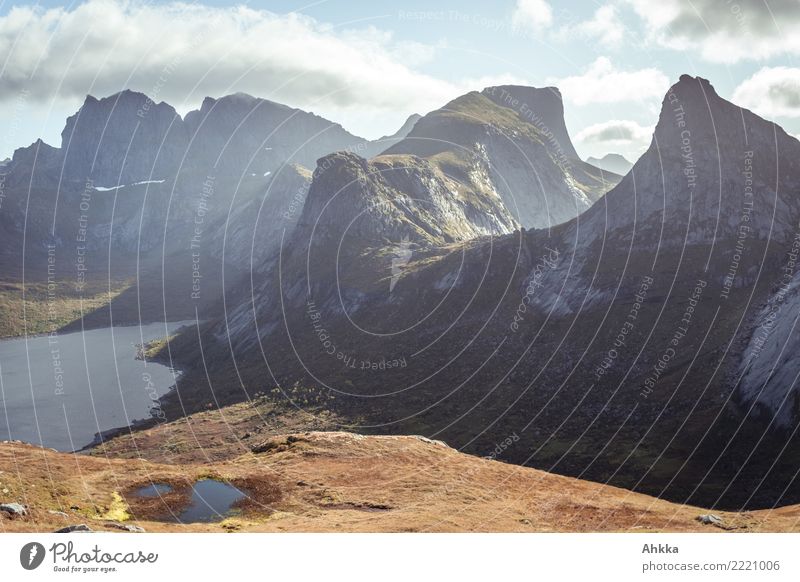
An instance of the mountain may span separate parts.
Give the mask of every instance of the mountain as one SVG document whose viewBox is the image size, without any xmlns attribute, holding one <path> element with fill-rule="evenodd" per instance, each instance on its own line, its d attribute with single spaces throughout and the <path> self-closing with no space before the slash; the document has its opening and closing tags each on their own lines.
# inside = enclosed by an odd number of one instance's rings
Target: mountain
<svg viewBox="0 0 800 582">
<path fill-rule="evenodd" d="M 157 214 L 175 214 L 174 220 L 191 220 L 202 184 L 211 179 L 215 184 L 215 205 L 223 209 L 238 191 L 256 182 L 265 188 L 273 174 L 286 164 L 314 167 L 317 159 L 333 151 L 357 147 L 365 141 L 348 133 L 338 125 L 310 113 L 240 93 L 217 99 L 206 98 L 199 109 L 188 113 L 183 120 L 167 103 L 155 103 L 145 95 L 127 90 L 103 99 L 88 96 L 79 111 L 66 120 L 59 149 L 40 142 L 16 151 L 7 168 L 7 188 L 25 187 L 31 182 L 49 191 L 38 194 L 43 212 L 49 203 L 50 216 L 55 214 L 55 238 L 59 240 L 59 217 L 54 203 L 71 205 L 77 195 L 113 197 L 116 192 L 128 207 L 113 219 L 122 223 L 144 211 L 146 221 L 157 220 Z M 98 230 L 108 223 L 109 217 L 94 217 L 93 226 Z M 138 196 L 140 186 L 147 186 L 149 201 Z M 128 198 L 141 198 L 136 205 L 130 204 Z M 62 191 L 66 198 L 59 200 Z"/>
<path fill-rule="evenodd" d="M 557 88 L 540 89 L 520 86 L 498 86 L 466 94 L 418 120 L 405 139 L 385 151 L 383 155 L 412 155 L 426 160 L 473 191 L 493 191 L 503 202 L 521 226 L 527 228 L 546 228 L 573 218 L 585 210 L 619 180 L 617 175 L 601 171 L 580 160 L 569 138 L 564 121 L 562 98 Z"/>
<path fill-rule="evenodd" d="M 87 269 L 108 264 L 107 253 L 115 255 L 115 264 L 129 263 L 135 256 L 160 251 L 167 255 L 186 248 L 195 231 L 194 221 L 200 207 L 205 224 L 224 223 L 240 238 L 253 214 L 249 211 L 269 197 L 265 216 L 271 219 L 282 215 L 276 208 L 292 204 L 294 217 L 285 226 L 291 228 L 301 212 L 308 185 L 291 180 L 316 165 L 318 159 L 335 151 L 354 151 L 369 158 L 404 138 L 420 117 L 413 114 L 395 134 L 370 142 L 346 132 L 339 125 L 307 112 L 238 92 L 218 99 L 206 98 L 200 107 L 181 118 L 170 104 L 155 102 L 142 93 L 127 90 L 101 99 L 88 95 L 80 110 L 66 120 L 59 148 L 40 141 L 16 151 L 12 159 L 3 162 L 5 209 L 0 230 L 9 244 L 3 245 L 2 261 L 8 274 L 22 270 L 19 240 L 25 235 L 30 275 L 35 278 L 39 266 L 45 264 L 46 244 L 52 242 L 58 247 L 74 247 L 76 237 L 84 238 L 95 258 L 86 261 Z M 213 241 L 204 243 L 206 254 L 222 257 L 222 240 L 215 227 Z M 257 258 L 268 256 L 277 241 L 256 243 Z M 248 249 L 227 245 L 228 255 L 238 264 Z M 86 223 L 85 233 L 79 232 L 80 223 Z"/>
<path fill-rule="evenodd" d="M 350 238 L 378 245 L 406 239 L 437 244 L 466 240 L 481 236 L 511 233 L 516 227 L 515 221 L 494 189 L 467 190 L 462 183 L 425 159 L 409 155 L 384 155 L 368 160 L 346 152 L 338 152 L 320 159 L 314 174 L 307 201 L 300 220 L 297 238 L 318 243 L 329 239 L 335 242 Z M 479 173 L 479 161 L 470 170 Z"/>
<path fill-rule="evenodd" d="M 305 288 L 314 289 L 318 301 L 339 314 L 369 301 L 370 297 L 384 298 L 385 277 L 390 287 L 397 281 L 408 255 L 433 252 L 451 244 L 512 233 L 520 228 L 519 213 L 522 209 L 548 225 L 557 209 L 572 216 L 609 186 L 610 177 L 583 173 L 589 166 L 578 159 L 567 134 L 560 95 L 556 90 L 519 87 L 495 87 L 468 94 L 416 121 L 407 137 L 381 154 L 368 160 L 352 152 L 337 152 L 319 160 L 296 229 L 286 243 L 286 255 L 262 268 L 258 294 L 230 312 L 237 328 L 235 342 L 247 347 L 278 323 L 274 318 L 283 310 L 275 284 L 280 275 L 277 270 L 292 272 L 292 291 L 286 300 L 296 305 L 305 303 Z M 251 312 L 265 315 L 264 325 L 249 326 Z"/>
<path fill-rule="evenodd" d="M 249 173 L 261 177 L 267 172 L 275 172 L 283 163 L 294 163 L 306 167 L 314 167 L 317 159 L 333 151 L 352 148 L 357 149 L 365 140 L 349 133 L 338 124 L 304 111 L 242 93 L 237 93 L 219 99 L 205 98 L 200 109 L 187 113 L 184 122 L 193 141 L 186 156 L 193 162 L 188 167 L 195 173 L 201 165 L 212 175 L 217 176 L 222 173 L 230 173 L 238 178 Z"/>
<path fill-rule="evenodd" d="M 182 120 L 173 107 L 165 103 L 153 103 L 143 94 L 126 90 L 103 99 L 88 96 L 78 112 L 68 118 L 61 134 L 60 163 L 64 179 L 79 183 L 91 180 L 95 186 L 110 187 L 175 175 L 188 144 L 188 136 Z"/>
<path fill-rule="evenodd" d="M 393 134 L 389 135 L 385 135 L 370 143 L 370 147 L 368 151 L 361 156 L 363 157 L 370 158 L 378 155 L 385 150 L 406 138 L 413 129 L 415 125 L 422 117 L 420 114 L 411 114 L 399 129 Z"/>
<path fill-rule="evenodd" d="M 797 437 L 798 396 L 792 381 L 792 318 L 773 315 L 794 305 L 795 234 L 800 218 L 800 143 L 774 124 L 721 98 L 707 80 L 683 75 L 666 95 L 650 147 L 618 185 L 576 218 L 549 228 L 472 238 L 477 226 L 464 200 L 503 200 L 487 162 L 513 150 L 502 138 L 520 117 L 514 108 L 498 107 L 485 93 L 473 93 L 418 121 L 407 139 L 370 161 L 341 153 L 317 168 L 293 242 L 239 304 L 229 304 L 226 318 L 208 323 L 202 335 L 205 358 L 216 366 L 213 399 L 232 403 L 260 391 L 303 408 L 305 401 L 335 412 L 363 432 L 424 434 L 482 456 L 513 435 L 500 459 L 608 483 L 678 501 L 730 508 L 768 507 L 800 500 L 800 488 L 794 478 L 800 459 Z M 513 143 L 538 153 L 539 176 L 566 176 L 535 124 L 516 125 Z M 211 401 L 206 376 L 189 374 L 164 406 L 173 416 Z M 467 199 L 450 198 L 428 215 L 423 208 L 446 194 L 436 170 L 449 179 L 460 175 Z M 173 342 L 171 354 L 191 368 L 199 347 L 185 336 Z M 463 121 L 469 109 L 494 115 L 493 125 Z M 475 179 L 479 167 L 488 168 L 489 178 Z M 431 188 L 414 194 L 413 181 Z M 560 132 L 555 123 L 549 132 L 557 142 Z M 240 386 L 225 380 L 238 373 Z"/>
<path fill-rule="evenodd" d="M 262 269 L 279 249 L 282 241 L 289 239 L 300 217 L 311 182 L 311 171 L 299 164 L 292 163 L 282 165 L 271 178 L 265 187 L 259 184 L 253 193 L 243 192 L 242 201 L 232 201 L 227 216 L 221 216 L 210 226 L 211 236 L 210 248 L 222 262 L 234 265 L 244 272 Z"/>
<path fill-rule="evenodd" d="M 39 141 L 18 150 L 2 169 L 3 212 L 0 216 L 0 266 L 5 286 L 1 293 L 9 315 L 0 319 L 0 335 L 88 329 L 116 324 L 212 318 L 225 311 L 220 298 L 246 288 L 249 271 L 267 263 L 299 219 L 310 181 L 310 171 L 319 157 L 341 149 L 361 150 L 369 144 L 332 122 L 300 110 L 242 94 L 205 100 L 199 109 L 181 118 L 170 104 L 157 103 L 141 93 L 126 90 L 103 99 L 88 96 L 80 109 L 66 120 L 60 148 Z M 57 288 L 58 302 L 49 301 L 47 288 Z"/>
<path fill-rule="evenodd" d="M 613 153 L 609 153 L 601 158 L 589 157 L 586 161 L 587 163 L 603 170 L 624 176 L 629 170 L 634 165 L 621 155 Z"/>
<path fill-rule="evenodd" d="M 59 148 L 40 141 L 18 150 L 3 167 L 3 212 L 0 218 L 0 265 L 6 278 L 16 279 L 24 272 L 31 283 L 55 278 L 78 299 L 88 283 L 107 281 L 112 288 L 125 290 L 115 301 L 118 321 L 126 323 L 152 318 L 193 316 L 195 307 L 209 308 L 209 304 L 185 300 L 192 297 L 196 268 L 200 263 L 208 302 L 220 295 L 223 263 L 234 269 L 227 282 L 238 281 L 250 264 L 250 252 L 258 265 L 280 245 L 280 234 L 293 228 L 302 207 L 310 176 L 317 159 L 336 150 L 361 149 L 366 141 L 345 131 L 339 125 L 307 112 L 241 93 L 203 101 L 201 107 L 181 118 L 170 104 L 155 102 L 143 94 L 127 90 L 101 99 L 88 95 L 80 109 L 66 120 Z M 100 325 L 110 317 L 107 308 L 103 314 L 92 314 L 86 319 Z M 281 218 L 292 207 L 289 219 Z"/>
</svg>

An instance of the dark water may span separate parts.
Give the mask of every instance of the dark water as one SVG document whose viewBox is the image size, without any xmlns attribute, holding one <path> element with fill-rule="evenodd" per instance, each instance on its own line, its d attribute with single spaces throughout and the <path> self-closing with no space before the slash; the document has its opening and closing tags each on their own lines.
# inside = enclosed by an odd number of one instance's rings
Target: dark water
<svg viewBox="0 0 800 582">
<path fill-rule="evenodd" d="M 175 522 L 184 523 L 211 522 L 219 521 L 231 513 L 235 503 L 246 497 L 246 494 L 228 483 L 212 479 L 205 479 L 193 483 L 190 502 L 186 508 L 177 515 L 171 516 Z M 136 489 L 134 495 L 138 497 L 156 497 L 167 494 L 173 491 L 172 487 L 163 483 L 155 483 Z"/>
<path fill-rule="evenodd" d="M 245 494 L 235 487 L 220 481 L 208 479 L 196 482 L 193 487 L 190 505 L 178 515 L 177 521 L 184 523 L 207 522 L 218 521 L 230 513 L 234 503 L 245 498 Z"/>
<path fill-rule="evenodd" d="M 49 336 L 0 340 L 0 439 L 16 439 L 65 451 L 77 450 L 92 442 L 95 433 L 130 425 L 134 420 L 148 418 L 159 397 L 167 393 L 176 380 L 176 373 L 165 365 L 136 360 L 136 345 L 168 335 L 180 327 L 195 322 L 176 322 L 109 328 Z"/>
<path fill-rule="evenodd" d="M 155 483 L 141 488 L 136 491 L 134 495 L 141 497 L 158 497 L 169 493 L 173 490 L 171 486 L 164 484 L 159 483 Z"/>
</svg>

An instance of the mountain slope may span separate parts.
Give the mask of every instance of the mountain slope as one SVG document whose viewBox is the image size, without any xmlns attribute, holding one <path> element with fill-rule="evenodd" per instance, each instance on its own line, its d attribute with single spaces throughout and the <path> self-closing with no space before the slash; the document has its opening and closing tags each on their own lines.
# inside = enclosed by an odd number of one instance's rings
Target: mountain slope
<svg viewBox="0 0 800 582">
<path fill-rule="evenodd" d="M 368 159 L 378 155 L 397 143 L 406 138 L 413 129 L 416 123 L 422 116 L 418 114 L 411 114 L 399 129 L 394 133 L 390 135 L 385 135 L 375 140 L 368 142 L 364 148 L 361 148 L 355 152 Z"/>
<path fill-rule="evenodd" d="M 462 169 L 475 155 L 483 161 L 483 174 L 488 177 L 487 185 L 496 191 L 514 217 L 525 228 L 549 227 L 572 218 L 581 213 L 618 181 L 618 176 L 600 171 L 580 160 L 569 138 L 564 122 L 561 96 L 556 88 L 537 88 L 517 86 L 497 86 L 466 94 L 418 120 L 407 138 L 385 151 L 385 155 L 397 154 L 414 155 L 427 159 L 447 174 L 452 174 L 468 185 L 472 182 Z"/>
<path fill-rule="evenodd" d="M 114 309 L 119 323 L 195 317 L 196 308 L 207 313 L 222 291 L 222 283 L 236 284 L 252 264 L 261 265 L 279 246 L 283 232 L 291 232 L 303 206 L 310 176 L 304 166 L 313 167 L 319 157 L 340 149 L 360 149 L 365 142 L 334 123 L 307 112 L 243 94 L 205 100 L 200 108 L 182 119 L 168 103 L 155 103 L 145 95 L 127 90 L 99 100 L 89 95 L 78 112 L 66 120 L 59 149 L 39 141 L 17 151 L 4 168 L 4 203 L 0 223 L 0 263 L 5 279 L 17 283 L 23 274 L 32 285 L 52 278 L 75 292 L 75 300 L 89 284 L 113 280 L 114 290 L 123 289 L 110 305 L 88 315 L 84 323 L 97 326 L 109 322 Z"/>
<path fill-rule="evenodd" d="M 577 187 L 575 168 L 589 167 L 578 159 L 566 133 L 560 95 L 554 90 L 519 87 L 499 87 L 465 95 L 440 110 L 417 120 L 407 138 L 369 161 L 353 153 L 339 152 L 320 159 L 296 230 L 286 244 L 286 254 L 263 269 L 265 275 L 254 280 L 255 296 L 238 305 L 233 301 L 228 309 L 235 344 L 248 347 L 279 324 L 283 308 L 278 302 L 277 280 L 287 273 L 292 290 L 284 300 L 296 310 L 307 301 L 305 290 L 312 289 L 318 303 L 339 314 L 357 310 L 374 295 L 379 301 L 398 280 L 409 256 L 467 240 L 509 234 L 519 228 L 517 198 L 530 212 L 544 200 L 531 193 L 533 173 L 540 186 L 546 181 L 553 198 L 563 201 L 568 196 L 569 216 L 574 216 L 581 204 L 587 205 L 599 191 Z M 499 173 L 499 169 L 525 163 L 528 171 Z M 600 181 L 588 180 L 599 189 Z M 251 320 L 254 312 L 261 323 Z M 545 212 L 543 221 L 553 218 Z M 380 272 L 378 281 L 370 279 Z"/>
<path fill-rule="evenodd" d="M 356 147 L 365 141 L 344 131 L 339 125 L 290 107 L 242 94 L 205 100 L 199 110 L 189 112 L 183 120 L 168 103 L 155 103 L 143 94 L 127 90 L 99 100 L 89 95 L 80 110 L 66 121 L 60 149 L 39 142 L 17 151 L 7 167 L 6 194 L 19 213 L 25 212 L 48 227 L 29 233 L 33 245 L 50 237 L 60 246 L 75 238 L 75 223 L 80 214 L 90 214 L 91 244 L 126 251 L 152 243 L 153 236 L 140 236 L 140 226 L 150 227 L 154 236 L 168 227 L 191 231 L 204 183 L 213 182 L 214 204 L 207 204 L 209 212 L 226 209 L 239 190 L 252 190 L 253 185 L 266 188 L 273 176 L 285 163 L 313 167 L 319 157 L 337 150 Z M 32 183 L 35 188 L 28 197 L 28 186 Z M 80 213 L 81 200 L 88 209 Z M 162 244 L 171 245 L 173 240 L 162 240 Z M 116 205 L 101 199 L 118 200 Z M 20 223 L 18 215 L 11 220 Z M 110 206 L 115 206 L 112 218 Z"/>
<path fill-rule="evenodd" d="M 318 393 L 323 403 L 365 431 L 425 433 L 482 456 L 513 433 L 520 439 L 502 453 L 504 460 L 602 481 L 672 499 L 725 507 L 764 507 L 800 500 L 800 488 L 793 478 L 800 463 L 795 436 L 769 424 L 778 404 L 788 411 L 780 426 L 797 426 L 793 386 L 776 375 L 762 400 L 752 382 L 739 377 L 754 335 L 762 329 L 765 309 L 790 262 L 796 226 L 800 220 L 800 143 L 769 122 L 720 98 L 706 80 L 684 76 L 667 93 L 650 148 L 619 184 L 581 216 L 557 227 L 459 243 L 408 246 L 392 253 L 367 229 L 352 238 L 351 253 L 336 253 L 347 225 L 342 214 L 316 260 L 312 236 L 299 253 L 289 252 L 276 267 L 275 280 L 263 282 L 243 304 L 229 306 L 229 319 L 209 325 L 204 346 L 220 366 L 218 379 L 237 373 L 243 384 L 216 386 L 215 397 L 232 402 L 253 391 L 270 390 L 302 407 L 290 389 L 296 383 Z M 188 378 L 180 390 L 182 403 L 206 401 L 205 380 Z M 195 348 L 186 338 L 173 351 L 190 361 Z M 448 145 L 428 142 L 427 160 Z M 761 350 L 768 367 L 780 350 Z M 412 133 L 427 129 L 423 118 Z M 464 131 L 484 131 L 468 123 Z M 771 337 L 789 337 L 783 330 Z"/>
</svg>

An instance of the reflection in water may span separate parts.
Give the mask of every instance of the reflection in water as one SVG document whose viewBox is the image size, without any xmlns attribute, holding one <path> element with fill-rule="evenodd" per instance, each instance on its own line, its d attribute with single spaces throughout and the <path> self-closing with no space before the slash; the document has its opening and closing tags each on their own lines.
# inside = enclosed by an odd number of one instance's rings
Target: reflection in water
<svg viewBox="0 0 800 582">
<path fill-rule="evenodd" d="M 206 522 L 216 521 L 229 514 L 234 504 L 246 496 L 243 492 L 229 484 L 216 480 L 208 479 L 196 482 L 192 489 L 192 496 L 190 505 L 178 516 L 178 521 L 183 523 Z"/>
<path fill-rule="evenodd" d="M 215 479 L 205 479 L 196 482 L 192 485 L 190 499 L 187 491 L 185 507 L 175 513 L 165 517 L 169 520 L 184 523 L 209 522 L 218 521 L 230 514 L 235 503 L 245 498 L 246 494 L 230 484 Z M 134 496 L 141 498 L 152 498 L 165 496 L 176 491 L 172 486 L 164 483 L 154 483 L 141 487 L 134 492 Z M 182 495 L 180 488 L 177 492 Z"/>
<path fill-rule="evenodd" d="M 150 485 L 142 487 L 135 492 L 135 495 L 141 497 L 157 497 L 172 492 L 172 487 L 166 484 L 159 483 L 155 483 Z"/>
</svg>

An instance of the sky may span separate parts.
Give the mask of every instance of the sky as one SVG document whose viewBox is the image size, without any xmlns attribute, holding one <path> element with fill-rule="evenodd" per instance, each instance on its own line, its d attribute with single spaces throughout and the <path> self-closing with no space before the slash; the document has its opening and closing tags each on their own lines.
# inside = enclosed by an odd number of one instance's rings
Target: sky
<svg viewBox="0 0 800 582">
<path fill-rule="evenodd" d="M 79 108 L 88 93 L 101 98 L 127 88 L 146 93 L 156 101 L 167 101 L 183 114 L 199 106 L 205 96 L 217 97 L 241 91 L 313 112 L 342 124 L 350 132 L 372 139 L 395 131 L 411 113 L 425 114 L 463 93 L 500 83 L 558 87 L 563 94 L 567 127 L 582 157 L 621 153 L 633 161 L 647 148 L 666 90 L 684 73 L 708 78 L 721 96 L 779 123 L 790 133 L 800 135 L 800 0 L 616 0 L 386 1 L 356 2 L 350 1 L 146 2 L 138 0 L 88 0 L 80 2 L 0 2 L 0 160 L 39 138 L 58 147 L 65 119 Z"/>
</svg>

